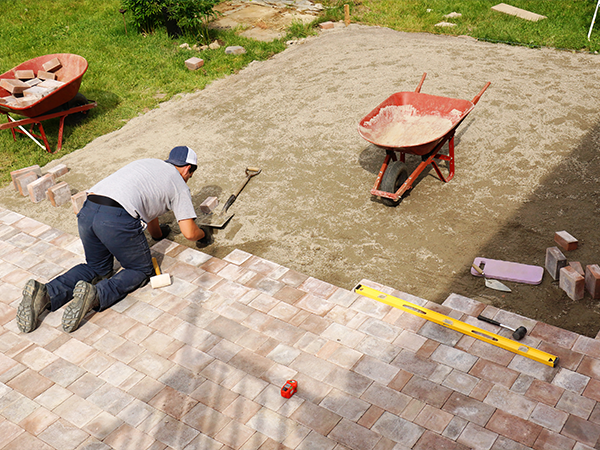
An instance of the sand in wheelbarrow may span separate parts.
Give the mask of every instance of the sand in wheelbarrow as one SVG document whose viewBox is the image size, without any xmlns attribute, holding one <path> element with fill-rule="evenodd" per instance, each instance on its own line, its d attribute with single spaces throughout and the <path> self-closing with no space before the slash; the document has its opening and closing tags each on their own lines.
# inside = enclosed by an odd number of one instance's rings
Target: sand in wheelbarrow
<svg viewBox="0 0 600 450">
<path fill-rule="evenodd" d="M 408 147 L 430 142 L 445 135 L 461 117 L 461 111 L 453 110 L 446 116 L 436 113 L 428 115 L 419 115 L 415 107 L 411 105 L 390 105 L 382 108 L 377 115 L 360 127 L 364 136 L 370 140 L 382 146 L 397 147 Z"/>
</svg>

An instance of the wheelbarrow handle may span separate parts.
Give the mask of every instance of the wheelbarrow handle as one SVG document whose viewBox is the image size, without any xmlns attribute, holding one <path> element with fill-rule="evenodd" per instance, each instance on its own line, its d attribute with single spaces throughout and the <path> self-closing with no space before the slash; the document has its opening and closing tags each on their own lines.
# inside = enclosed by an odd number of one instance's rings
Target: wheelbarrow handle
<svg viewBox="0 0 600 450">
<path fill-rule="evenodd" d="M 416 93 L 420 93 L 421 88 L 427 75 L 427 74 L 425 71 L 416 89 L 415 90 Z"/>
<path fill-rule="evenodd" d="M 473 98 L 472 102 L 475 106 L 476 105 L 483 94 L 486 90 L 491 84 L 491 82 L 487 82 L 486 84 L 480 92 Z"/>
</svg>

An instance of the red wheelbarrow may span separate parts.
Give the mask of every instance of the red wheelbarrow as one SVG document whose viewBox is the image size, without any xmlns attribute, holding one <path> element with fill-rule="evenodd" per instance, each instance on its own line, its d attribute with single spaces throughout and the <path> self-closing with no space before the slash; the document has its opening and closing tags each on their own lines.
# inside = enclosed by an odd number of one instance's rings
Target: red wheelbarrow
<svg viewBox="0 0 600 450">
<path fill-rule="evenodd" d="M 96 102 L 89 102 L 83 95 L 78 93 L 82 78 L 88 67 L 87 61 L 79 55 L 62 53 L 45 55 L 27 61 L 0 75 L 0 79 L 15 79 L 15 71 L 20 70 L 33 70 L 36 75 L 42 68 L 43 64 L 57 57 L 63 66 L 55 72 L 57 81 L 64 83 L 63 85 L 33 103 L 21 106 L 0 103 L 0 111 L 6 114 L 8 122 L 0 125 L 0 130 L 10 129 L 16 141 L 15 131 L 27 135 L 41 147 L 52 153 L 41 122 L 49 119 L 60 118 L 57 152 L 62 148 L 62 138 L 65 120 L 68 115 L 74 114 L 83 115 L 90 109 L 97 106 Z M 10 92 L 0 86 L 0 97 L 10 97 Z M 13 119 L 9 113 L 26 117 L 26 119 Z M 39 128 L 40 136 L 34 133 L 34 126 Z M 43 138 L 44 146 L 34 138 Z M 25 125 L 31 125 L 30 132 L 25 129 Z"/>
<path fill-rule="evenodd" d="M 395 206 L 399 204 L 403 195 L 410 189 L 417 178 L 430 163 L 441 180 L 448 183 L 454 176 L 454 135 L 458 126 L 472 110 L 490 84 L 489 81 L 472 101 L 436 96 L 419 93 L 427 74 L 424 73 L 419 84 L 414 92 L 400 92 L 392 95 L 361 120 L 358 126 L 358 132 L 365 140 L 385 150 L 386 156 L 370 194 L 381 198 L 384 205 Z M 421 156 L 422 161 L 409 176 L 405 158 L 406 153 Z M 448 161 L 448 175 L 444 177 L 435 159 Z M 444 144 L 449 141 L 449 155 L 439 154 Z M 399 159 L 395 153 L 400 153 Z"/>
</svg>

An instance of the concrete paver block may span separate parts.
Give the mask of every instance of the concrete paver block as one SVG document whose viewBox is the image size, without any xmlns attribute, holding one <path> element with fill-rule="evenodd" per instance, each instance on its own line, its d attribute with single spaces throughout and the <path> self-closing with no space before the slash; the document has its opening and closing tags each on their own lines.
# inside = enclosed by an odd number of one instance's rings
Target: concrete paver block
<svg viewBox="0 0 600 450">
<path fill-rule="evenodd" d="M 54 180 L 52 175 L 47 174 L 30 183 L 27 187 L 31 201 L 37 203 L 43 201 L 46 197 L 46 192 L 49 188 L 55 184 Z"/>
<path fill-rule="evenodd" d="M 69 185 L 66 182 L 62 181 L 57 184 L 48 188 L 47 192 L 47 196 L 53 206 L 57 207 L 62 205 L 68 202 L 71 198 L 71 193 Z"/>
<path fill-rule="evenodd" d="M 15 78 L 18 79 L 23 80 L 27 80 L 35 78 L 35 75 L 33 70 L 16 70 L 15 73 Z"/>
<path fill-rule="evenodd" d="M 554 280 L 558 279 L 560 275 L 560 269 L 567 265 L 567 260 L 563 253 L 556 247 L 549 247 L 546 251 L 545 267 L 546 269 Z"/>
<path fill-rule="evenodd" d="M 204 60 L 200 58 L 196 57 L 192 57 L 185 61 L 185 63 L 186 67 L 190 70 L 196 70 L 203 66 L 204 64 Z"/>
<path fill-rule="evenodd" d="M 578 273 L 583 276 L 585 275 L 585 272 L 581 263 L 577 261 L 573 261 L 569 262 L 569 266 L 570 266 L 578 272 L 576 273 Z"/>
<path fill-rule="evenodd" d="M 37 77 L 42 80 L 54 80 L 56 79 L 56 75 L 53 73 L 46 71 L 39 70 L 37 74 Z"/>
<path fill-rule="evenodd" d="M 228 54 L 234 54 L 236 55 L 241 54 L 245 54 L 246 52 L 246 50 L 241 46 L 230 46 L 226 48 L 225 53 Z"/>
<path fill-rule="evenodd" d="M 87 194 L 84 190 L 83 192 L 79 192 L 75 194 L 71 197 L 71 201 L 73 206 L 74 214 L 78 214 L 82 207 L 87 197 Z"/>
<path fill-rule="evenodd" d="M 42 67 L 43 70 L 49 72 L 53 72 L 61 68 L 63 66 L 58 58 L 55 58 L 43 64 Z"/>
<path fill-rule="evenodd" d="M 554 240 L 563 250 L 568 251 L 575 250 L 578 246 L 578 240 L 566 231 L 559 231 L 555 233 Z"/>
<path fill-rule="evenodd" d="M 18 188 L 15 182 L 15 181 L 17 177 L 26 174 L 24 173 L 32 172 L 36 173 L 40 178 L 42 175 L 41 169 L 39 165 L 34 165 L 27 167 L 13 171 L 10 173 L 12 181 L 16 191 Z"/>
<path fill-rule="evenodd" d="M 585 278 L 577 272 L 572 266 L 567 266 L 560 269 L 560 276 L 559 285 L 561 289 L 563 289 L 572 300 L 579 300 L 584 297 L 585 285 Z"/>
<path fill-rule="evenodd" d="M 0 86 L 5 89 L 12 94 L 18 94 L 22 93 L 26 89 L 31 87 L 22 81 L 15 79 L 0 79 Z"/>
<path fill-rule="evenodd" d="M 216 197 L 208 197 L 208 198 L 204 200 L 200 206 L 200 210 L 204 213 L 209 213 L 213 211 L 218 205 L 218 198 Z"/>
<path fill-rule="evenodd" d="M 53 176 L 55 180 L 69 172 L 69 168 L 64 164 L 59 164 L 55 166 L 49 169 L 48 169 L 47 173 L 52 175 Z"/>
<path fill-rule="evenodd" d="M 29 194 L 27 187 L 30 183 L 38 179 L 39 178 L 38 174 L 32 171 L 19 176 L 15 180 L 15 185 L 20 194 L 24 196 L 28 196 Z"/>
<path fill-rule="evenodd" d="M 590 294 L 593 299 L 600 299 L 600 266 L 596 264 L 586 265 L 585 278 L 585 285 L 587 290 Z"/>
</svg>

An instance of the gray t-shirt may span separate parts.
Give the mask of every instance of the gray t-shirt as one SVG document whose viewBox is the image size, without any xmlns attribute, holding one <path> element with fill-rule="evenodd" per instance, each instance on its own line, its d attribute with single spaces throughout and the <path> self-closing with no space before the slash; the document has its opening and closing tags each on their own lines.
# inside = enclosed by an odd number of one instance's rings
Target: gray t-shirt
<svg viewBox="0 0 600 450">
<path fill-rule="evenodd" d="M 88 190 L 88 192 L 108 197 L 121 204 L 131 216 L 140 218 L 147 223 L 168 211 L 173 211 L 177 221 L 196 218 L 190 191 L 185 181 L 178 171 L 172 164 L 156 159 L 143 159 L 132 162 L 101 181 Z"/>
</svg>

